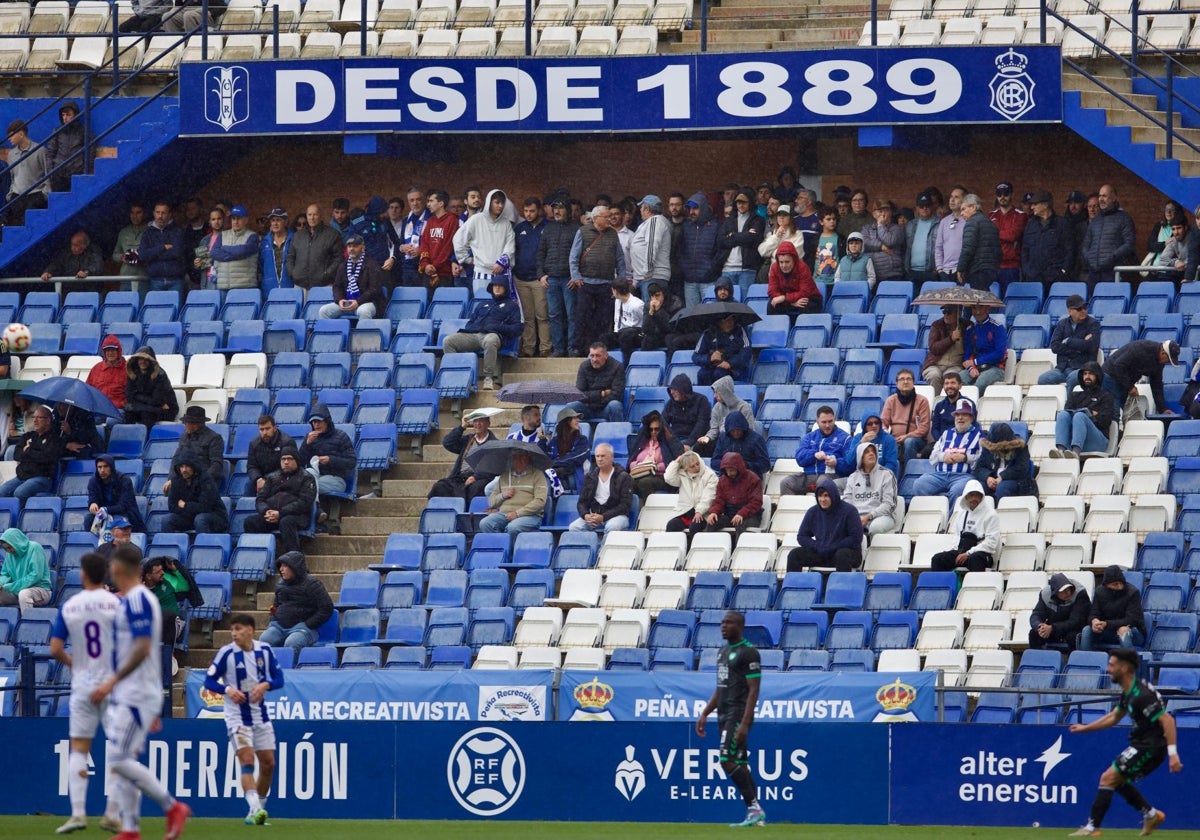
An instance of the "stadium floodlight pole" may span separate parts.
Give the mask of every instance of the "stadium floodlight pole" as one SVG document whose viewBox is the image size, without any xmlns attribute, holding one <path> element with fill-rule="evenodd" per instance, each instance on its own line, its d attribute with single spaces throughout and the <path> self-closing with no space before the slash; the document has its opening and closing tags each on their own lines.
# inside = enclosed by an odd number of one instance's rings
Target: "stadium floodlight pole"
<svg viewBox="0 0 1200 840">
<path fill-rule="evenodd" d="M 532 36 L 533 0 L 525 0 L 525 57 L 531 57 L 533 53 Z"/>
</svg>

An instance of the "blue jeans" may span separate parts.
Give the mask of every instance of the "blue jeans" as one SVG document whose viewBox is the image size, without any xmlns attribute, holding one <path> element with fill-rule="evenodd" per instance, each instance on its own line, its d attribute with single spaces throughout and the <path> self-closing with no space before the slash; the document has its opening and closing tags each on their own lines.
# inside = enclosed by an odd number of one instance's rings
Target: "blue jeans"
<svg viewBox="0 0 1200 840">
<path fill-rule="evenodd" d="M 1125 403 L 1129 396 L 1129 392 L 1122 389 L 1119 383 L 1107 374 L 1101 382 L 1101 387 L 1113 396 L 1114 402 L 1114 408 L 1119 417 Z"/>
<path fill-rule="evenodd" d="M 594 410 L 580 401 L 572 402 L 564 406 L 580 413 L 585 421 L 592 422 L 601 420 L 611 422 L 623 422 L 626 418 L 623 404 L 618 400 L 610 400 L 601 411 Z"/>
<path fill-rule="evenodd" d="M 551 340 L 554 352 L 565 355 L 569 348 L 575 348 L 576 340 L 576 329 L 573 316 L 575 308 L 576 291 L 567 287 L 570 278 L 566 276 L 559 277 L 547 276 L 548 287 L 546 290 L 548 314 L 550 324 Z"/>
<path fill-rule="evenodd" d="M 260 636 L 260 641 L 274 647 L 285 645 L 293 649 L 297 656 L 302 648 L 315 644 L 318 637 L 317 632 L 303 623 L 298 624 L 290 628 L 286 628 L 276 621 L 272 620 Z"/>
<path fill-rule="evenodd" d="M 1083 628 L 1080 635 L 1079 649 L 1085 651 L 1092 650 L 1095 644 L 1118 646 L 1122 648 L 1139 649 L 1143 646 L 1145 640 L 1142 632 L 1135 627 L 1130 626 L 1128 631 L 1122 638 L 1117 635 L 1116 623 L 1110 621 L 1104 631 L 1097 633 L 1093 631 L 1090 623 Z"/>
<path fill-rule="evenodd" d="M 590 525 L 582 518 L 578 518 L 571 522 L 568 530 L 575 531 L 597 531 L 601 530 L 605 533 L 616 531 L 628 530 L 629 526 L 629 518 L 626 516 L 615 516 L 605 521 L 602 528 L 597 527 Z"/>
<path fill-rule="evenodd" d="M 497 512 L 484 517 L 480 525 L 480 530 L 487 533 L 506 533 L 514 535 L 519 533 L 538 530 L 542 521 L 542 517 L 532 516 L 521 516 L 509 521 L 505 514 Z"/>
<path fill-rule="evenodd" d="M 336 319 L 348 314 L 344 312 L 337 303 L 330 303 L 322 306 L 319 311 L 319 318 L 324 319 Z M 368 302 L 360 305 L 355 312 L 358 318 L 363 319 L 372 319 L 376 317 L 376 309 L 374 304 Z"/>
<path fill-rule="evenodd" d="M 903 458 L 905 461 L 918 458 L 925 445 L 926 441 L 920 438 L 913 437 L 907 438 L 902 442 L 902 448 Z"/>
<path fill-rule="evenodd" d="M 23 503 L 28 499 L 35 496 L 49 495 L 53 487 L 53 481 L 50 477 L 38 476 L 23 481 L 17 478 L 11 479 L 0 485 L 0 497 L 15 497 Z"/>
<path fill-rule="evenodd" d="M 1069 370 L 1065 372 L 1055 368 L 1041 374 L 1037 380 L 1037 384 L 1042 385 L 1065 384 L 1068 396 L 1079 383 L 1079 370 Z"/>
<path fill-rule="evenodd" d="M 739 287 L 741 291 L 741 300 L 746 300 L 751 286 L 755 281 L 757 274 L 755 271 L 747 269 L 739 269 L 732 271 L 725 271 L 721 274 L 721 278 L 730 280 L 734 285 Z"/>
<path fill-rule="evenodd" d="M 153 291 L 169 291 L 182 292 L 184 286 L 184 282 L 183 278 L 151 278 L 149 281 L 149 288 Z"/>
<path fill-rule="evenodd" d="M 915 483 L 913 496 L 925 496 L 944 495 L 953 502 L 961 496 L 963 488 L 973 477 L 970 472 L 954 473 L 936 471 L 922 475 Z"/>
<path fill-rule="evenodd" d="M 1056 430 L 1055 441 L 1057 446 L 1078 447 L 1085 452 L 1102 452 L 1108 449 L 1109 439 L 1102 433 L 1084 410 L 1060 411 L 1056 417 Z"/>
<path fill-rule="evenodd" d="M 700 283 L 684 282 L 684 302 L 685 308 L 693 306 L 702 302 L 705 284 Z"/>
<path fill-rule="evenodd" d="M 975 385 L 978 387 L 981 397 L 988 386 L 1004 381 L 1005 371 L 998 366 L 994 366 L 985 371 L 980 371 L 978 378 L 972 378 L 968 370 L 965 366 L 960 373 L 962 383 L 966 385 Z"/>
</svg>

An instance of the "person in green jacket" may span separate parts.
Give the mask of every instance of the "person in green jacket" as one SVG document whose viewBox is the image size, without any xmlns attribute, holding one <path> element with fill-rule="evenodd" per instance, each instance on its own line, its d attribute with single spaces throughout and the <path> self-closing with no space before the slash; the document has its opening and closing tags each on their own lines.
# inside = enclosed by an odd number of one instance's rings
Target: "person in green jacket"
<svg viewBox="0 0 1200 840">
<path fill-rule="evenodd" d="M 21 612 L 33 607 L 45 605 L 50 602 L 52 594 L 50 571 L 43 546 L 31 540 L 17 528 L 9 528 L 0 535 L 0 547 L 3 551 L 3 562 L 0 566 L 0 606 L 18 606 Z"/>
</svg>

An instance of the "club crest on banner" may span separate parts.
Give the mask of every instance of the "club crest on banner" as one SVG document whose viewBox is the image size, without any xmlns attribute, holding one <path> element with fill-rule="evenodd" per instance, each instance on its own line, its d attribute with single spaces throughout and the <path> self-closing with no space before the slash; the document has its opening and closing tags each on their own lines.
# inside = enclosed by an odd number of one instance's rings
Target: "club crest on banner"
<svg viewBox="0 0 1200 840">
<path fill-rule="evenodd" d="M 249 119 L 249 72 L 245 67 L 237 66 L 228 67 L 212 67 L 205 70 L 204 83 L 205 96 L 204 109 L 206 121 L 219 126 L 227 132 L 235 126 Z"/>
<path fill-rule="evenodd" d="M 988 84 L 991 94 L 990 108 L 1010 121 L 1015 121 L 1035 107 L 1034 94 L 1035 82 L 1027 72 L 1028 58 L 1010 49 L 995 59 L 996 73 Z"/>
</svg>

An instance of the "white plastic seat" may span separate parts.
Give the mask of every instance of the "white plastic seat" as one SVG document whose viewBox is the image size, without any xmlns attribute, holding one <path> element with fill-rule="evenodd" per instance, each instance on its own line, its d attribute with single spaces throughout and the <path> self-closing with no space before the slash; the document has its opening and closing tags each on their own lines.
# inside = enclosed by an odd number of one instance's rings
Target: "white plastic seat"
<svg viewBox="0 0 1200 840">
<path fill-rule="evenodd" d="M 182 387 L 186 389 L 197 388 L 219 388 L 223 387 L 226 362 L 224 355 L 217 353 L 201 353 L 193 355 L 187 365 L 187 375 Z"/>
<path fill-rule="evenodd" d="M 1130 462 L 1120 491 L 1126 496 L 1135 500 L 1143 495 L 1161 493 L 1166 489 L 1169 467 L 1167 457 L 1132 458 Z"/>
<path fill-rule="evenodd" d="M 121 69 L 132 71 L 141 66 L 145 51 L 146 45 L 144 37 L 140 35 L 125 35 L 118 38 L 118 53 L 115 59 Z M 102 63 L 111 67 L 114 62 L 114 56 L 111 41 L 103 40 L 106 46 L 105 53 Z M 84 39 L 76 39 L 77 42 Z"/>
<path fill-rule="evenodd" d="M 651 15 L 649 22 L 658 28 L 660 33 L 669 34 L 680 32 L 684 29 L 691 27 L 694 15 L 694 0 L 658 0 Z"/>
<path fill-rule="evenodd" d="M 888 16 L 890 21 L 904 22 L 928 17 L 933 9 L 930 0 L 893 0 L 890 6 Z"/>
<path fill-rule="evenodd" d="M 28 25 L 31 14 L 31 8 L 30 3 L 23 0 L 19 2 L 11 2 L 0 4 L 0 34 L 13 35 L 28 33 Z"/>
<path fill-rule="evenodd" d="M 1080 463 L 1077 459 L 1065 458 L 1046 458 L 1039 463 L 1037 479 L 1039 498 L 1043 500 L 1052 496 L 1064 496 L 1073 494 L 1080 473 Z"/>
<path fill-rule="evenodd" d="M 366 31 L 366 50 L 364 54 L 362 39 L 363 33 L 357 29 L 341 34 L 341 44 L 337 57 L 344 59 L 350 59 L 364 57 L 373 57 L 377 54 L 380 34 L 375 31 Z"/>
<path fill-rule="evenodd" d="M 1002 547 L 997 562 L 997 567 L 1000 572 L 1007 575 L 1038 569 L 1043 562 L 1046 545 L 1045 537 L 1037 533 L 1009 533 L 1004 535 Z"/>
<path fill-rule="evenodd" d="M 1025 12 L 1017 10 L 1016 6 L 1034 4 L 1034 14 L 1040 14 L 1040 0 L 1001 0 L 976 0 L 972 9 L 972 16 L 990 21 L 997 17 L 1012 16 L 1022 16 Z"/>
<path fill-rule="evenodd" d="M 534 13 L 534 26 L 542 30 L 548 27 L 563 26 L 570 22 L 575 9 L 575 0 L 542 0 L 536 7 Z"/>
<path fill-rule="evenodd" d="M 251 29 L 258 27 L 264 16 L 264 6 L 261 0 L 228 0 L 226 8 L 219 21 L 217 28 L 224 31 L 237 31 Z"/>
<path fill-rule="evenodd" d="M 537 670 L 556 669 L 561 666 L 563 656 L 560 648 L 549 646 L 537 646 L 521 650 L 518 670 Z"/>
<path fill-rule="evenodd" d="M 1020 43 L 1025 31 L 1025 18 L 1014 16 L 1001 16 L 987 18 L 985 26 L 980 38 L 980 45 L 997 46 L 1006 46 Z M 1020 370 L 1018 372 L 1018 384 L 1021 384 Z"/>
<path fill-rule="evenodd" d="M 942 21 L 934 19 L 911 19 L 905 22 L 904 28 L 897 46 L 936 46 L 941 38 Z"/>
<path fill-rule="evenodd" d="M 933 0 L 931 11 L 931 17 L 939 20 L 946 21 L 953 19 L 968 19 L 973 4 L 971 0 Z"/>
<path fill-rule="evenodd" d="M 700 532 L 693 537 L 692 544 L 685 560 L 685 568 L 690 575 L 700 571 L 716 571 L 723 570 L 729 565 L 732 545 L 732 535 L 726 532 Z"/>
<path fill-rule="evenodd" d="M 607 24 L 613 13 L 613 0 L 576 0 L 574 12 L 571 21 L 576 28 L 581 30 L 588 26 Z"/>
<path fill-rule="evenodd" d="M 1055 0 L 1055 10 L 1058 15 L 1066 18 L 1079 17 L 1089 15 L 1097 11 L 1097 7 L 1098 0 Z"/>
<path fill-rule="evenodd" d="M 457 49 L 458 37 L 458 32 L 453 30 L 426 29 L 422 32 L 420 44 L 417 53 L 417 57 L 448 57 L 453 56 Z"/>
<path fill-rule="evenodd" d="M 1048 574 L 1059 572 L 1077 572 L 1092 562 L 1093 542 L 1090 534 L 1060 533 L 1053 536 L 1044 556 L 1044 571 Z"/>
<path fill-rule="evenodd" d="M 36 37 L 33 42 L 26 59 L 25 66 L 25 71 L 57 71 L 58 63 L 67 59 L 69 42 L 67 38 L 47 37 Z"/>
<path fill-rule="evenodd" d="M 437 30 L 449 26 L 455 18 L 456 8 L 455 0 L 422 0 L 414 20 L 414 28 L 418 31 Z"/>
<path fill-rule="evenodd" d="M 1105 533 L 1119 533 L 1126 529 L 1132 501 L 1126 496 L 1095 496 L 1090 502 L 1084 524 L 1084 532 L 1094 535 Z"/>
<path fill-rule="evenodd" d="M 248 353 L 235 353 L 225 368 L 223 380 L 223 387 L 230 392 L 230 398 L 236 396 L 236 391 L 245 388 L 257 388 L 262 386 L 266 379 L 267 357 L 265 353 Z"/>
<path fill-rule="evenodd" d="M 258 60 L 262 53 L 262 37 L 257 35 L 228 35 L 226 39 L 225 47 L 222 53 L 224 61 L 247 61 Z"/>
<path fill-rule="evenodd" d="M 1148 533 L 1174 531 L 1177 512 L 1175 495 L 1169 494 L 1150 494 L 1140 496 L 1132 506 L 1128 522 L 1128 530 L 1136 534 L 1139 543 L 1143 541 Z"/>
<path fill-rule="evenodd" d="M 417 13 L 417 0 L 383 0 L 378 12 L 375 24 L 376 31 L 385 32 L 396 30 L 407 30 L 412 27 Z"/>
<path fill-rule="evenodd" d="M 497 43 L 497 31 L 490 27 L 473 27 L 462 30 L 456 53 L 456 57 L 487 57 L 495 54 Z"/>
<path fill-rule="evenodd" d="M 94 34 L 111 30 L 111 16 L 112 6 L 105 0 L 80 0 L 75 5 L 66 31 L 70 34 Z"/>
<path fill-rule="evenodd" d="M 62 376 L 75 378 L 82 381 L 86 380 L 92 368 L 96 364 L 103 360 L 97 356 L 76 355 L 68 358 L 62 372 Z"/>
<path fill-rule="evenodd" d="M 653 0 L 617 0 L 612 15 L 612 24 L 623 30 L 628 26 L 639 26 L 644 24 L 653 10 L 654 4 Z"/>
<path fill-rule="evenodd" d="M 1011 615 L 1002 610 L 976 611 L 970 615 L 963 641 L 963 648 L 968 651 L 993 650 L 999 647 L 1000 643 L 1009 640 L 1011 628 Z"/>
<path fill-rule="evenodd" d="M 339 33 L 360 32 L 362 28 L 362 19 L 365 5 L 367 30 L 374 29 L 379 10 L 379 0 L 345 0 L 337 18 L 329 22 L 328 26 L 332 30 Z"/>
<path fill-rule="evenodd" d="M 229 398 L 227 392 L 222 389 L 197 389 L 192 394 L 189 400 L 181 407 L 181 411 L 185 411 L 189 406 L 200 406 L 213 422 L 224 422 Z"/>
<path fill-rule="evenodd" d="M 1049 457 L 1049 453 L 1056 445 L 1055 423 L 1051 421 L 1041 421 L 1033 424 L 1030 428 L 1030 434 L 1027 444 L 1031 459 L 1036 463 L 1041 464 Z"/>
<path fill-rule="evenodd" d="M 418 47 L 418 35 L 415 31 L 399 29 L 388 29 L 382 33 L 377 56 L 398 58 L 403 57 L 411 57 L 415 55 Z"/>
<path fill-rule="evenodd" d="M 25 359 L 20 378 L 36 382 L 49 377 L 60 376 L 62 372 L 62 361 L 60 357 L 46 356 L 36 356 Z"/>
<path fill-rule="evenodd" d="M 31 43 L 29 39 L 17 38 L 5 38 L 0 41 L 0 71 L 17 71 L 24 68 L 30 55 Z"/>
<path fill-rule="evenodd" d="M 1064 497 L 1048 497 L 1045 501 L 1038 521 L 1038 531 L 1046 535 L 1077 532 L 1083 526 L 1084 518 L 1085 500 L 1077 495 Z"/>
<path fill-rule="evenodd" d="M 906 567 L 902 565 L 900 570 L 926 570 L 931 568 L 932 555 L 945 551 L 956 549 L 959 542 L 958 534 L 919 534 L 916 539 L 913 548 L 911 563 Z"/>
<path fill-rule="evenodd" d="M 563 612 L 558 607 L 527 607 L 515 628 L 513 646 L 517 648 L 546 647 L 554 645 L 560 634 L 563 622 Z"/>
<path fill-rule="evenodd" d="M 603 579 L 603 575 L 595 569 L 567 569 L 562 579 L 558 595 L 544 600 L 544 606 L 564 608 L 583 607 L 596 607 L 599 603 Z"/>
<path fill-rule="evenodd" d="M 1073 493 L 1089 501 L 1098 496 L 1109 496 L 1120 488 L 1123 478 L 1123 468 L 1120 458 L 1090 458 L 1084 462 Z"/>
<path fill-rule="evenodd" d="M 955 607 L 969 618 L 974 612 L 995 610 L 1000 604 L 1003 591 L 1003 575 L 997 571 L 980 571 L 978 572 L 967 572 L 961 580 Z"/>
<path fill-rule="evenodd" d="M 1013 669 L 1013 652 L 1008 650 L 978 650 L 972 655 L 970 665 L 966 677 L 966 686 L 975 689 L 999 688 L 1010 685 Z"/>
<path fill-rule="evenodd" d="M 1146 37 L 1151 47 L 1165 51 L 1173 51 L 1181 49 L 1187 40 L 1190 29 L 1186 16 L 1176 15 L 1161 15 L 1155 16 Z"/>
<path fill-rule="evenodd" d="M 300 0 L 267 0 L 264 4 L 263 13 L 258 26 L 259 29 L 273 30 L 274 22 L 274 16 L 273 7 L 279 7 L 278 15 L 280 31 L 295 32 L 298 26 L 302 10 Z"/>
<path fill-rule="evenodd" d="M 1131 55 L 1133 38 L 1132 31 L 1132 16 L 1128 12 L 1128 6 L 1125 13 L 1111 16 L 1109 20 L 1109 25 L 1104 40 L 1104 46 L 1120 55 Z M 1149 16 L 1140 14 L 1138 18 L 1138 33 L 1139 39 L 1145 39 L 1149 28 Z M 1145 48 L 1140 46 L 1139 50 Z"/>
<path fill-rule="evenodd" d="M 632 608 L 640 606 L 646 586 L 646 576 L 639 570 L 613 570 L 606 575 L 600 590 L 598 605 L 608 611 L 620 608 Z"/>
<path fill-rule="evenodd" d="M 986 428 L 996 422 L 1009 422 L 1018 416 L 1022 399 L 1022 391 L 1019 386 L 995 384 L 988 388 L 985 395 L 981 397 L 977 404 L 977 421 L 982 428 Z"/>
<path fill-rule="evenodd" d="M 645 534 L 649 534 L 664 531 L 668 522 L 675 517 L 675 508 L 678 498 L 678 494 L 660 493 L 653 493 L 647 497 L 645 504 L 641 508 L 637 523 L 637 530 Z"/>
<path fill-rule="evenodd" d="M 1138 535 L 1131 532 L 1110 532 L 1097 535 L 1093 558 L 1098 561 L 1091 566 L 1093 571 L 1100 571 L 1109 565 L 1117 565 L 1127 569 L 1133 569 L 1136 563 L 1138 548 Z"/>
<path fill-rule="evenodd" d="M 659 35 L 658 27 L 650 25 L 627 25 L 622 30 L 616 49 L 615 55 L 653 55 L 657 50 Z"/>
<path fill-rule="evenodd" d="M 958 687 L 964 682 L 967 669 L 967 653 L 963 650 L 941 649 L 927 651 L 923 671 L 929 672 L 938 671 L 942 673 L 944 685 L 949 688 Z"/>
<path fill-rule="evenodd" d="M 984 25 L 980 19 L 963 17 L 964 18 L 952 18 L 945 20 L 940 42 L 941 46 L 976 46 L 980 41 Z M 1018 366 L 1018 385 L 1019 381 L 1020 370 Z"/>
<path fill-rule="evenodd" d="M 32 7 L 32 11 L 25 30 L 32 35 L 52 35 L 65 32 L 67 28 L 71 12 L 70 3 L 65 0 L 41 0 Z"/>
<path fill-rule="evenodd" d="M 1040 26 L 1036 19 L 1037 13 L 1030 15 L 1023 15 L 1028 19 L 1021 41 L 1022 45 L 1039 45 L 1043 43 Z M 1045 45 L 1051 46 L 1060 44 L 1063 38 L 1064 26 L 1061 21 L 1054 18 L 1048 18 L 1046 22 L 1046 30 Z M 1017 4 L 1021 4 L 1021 0 L 1017 0 Z"/>
<path fill-rule="evenodd" d="M 606 659 L 605 650 L 597 648 L 571 648 L 566 651 L 561 667 L 563 671 L 576 670 L 601 671 L 605 669 Z"/>
<path fill-rule="evenodd" d="M 496 0 L 462 0 L 458 8 L 454 21 L 454 25 L 460 32 L 469 28 L 482 27 L 489 27 L 496 11 Z"/>
<path fill-rule="evenodd" d="M 576 55 L 592 55 L 605 56 L 610 55 L 615 51 L 618 34 L 617 27 L 604 25 L 588 25 L 583 27 L 576 48 Z M 577 7 L 577 18 L 581 7 Z"/>
<path fill-rule="evenodd" d="M 1031 531 L 1037 523 L 1038 511 L 1038 503 L 1036 497 L 1028 496 L 1011 496 L 1003 498 L 997 508 L 1002 533 L 1007 534 L 1025 533 Z"/>
<path fill-rule="evenodd" d="M 499 0 L 491 25 L 500 32 L 512 27 L 524 28 L 526 8 L 524 0 Z"/>
<path fill-rule="evenodd" d="M 773 515 L 771 525 L 771 532 L 779 537 L 793 536 L 797 533 L 807 511 L 816 504 L 815 497 L 811 495 L 784 495 L 779 497 Z"/>
<path fill-rule="evenodd" d="M 556 56 L 568 56 L 574 53 L 577 40 L 577 31 L 574 26 L 551 26 L 541 30 L 535 54 L 539 57 Z"/>
<path fill-rule="evenodd" d="M 1066 399 L 1064 389 L 1061 385 L 1034 385 L 1030 386 L 1021 404 L 1021 420 L 1027 423 L 1032 423 L 1042 421 L 1055 421 L 1058 412 L 1064 409 Z"/>
<path fill-rule="evenodd" d="M 559 648 L 564 649 L 575 647 L 596 647 L 603 639 L 607 622 L 605 610 L 597 608 L 576 608 L 569 611 L 564 621 L 558 644 Z"/>
<path fill-rule="evenodd" d="M 882 572 L 897 572 L 901 566 L 909 564 L 912 548 L 911 538 L 904 534 L 879 534 L 871 538 L 863 563 L 863 571 L 869 576 Z"/>
<path fill-rule="evenodd" d="M 340 11 L 340 5 L 338 0 L 307 0 L 303 5 L 302 10 L 298 23 L 298 29 L 302 34 L 309 33 L 329 33 L 329 24 L 338 18 Z"/>
<path fill-rule="evenodd" d="M 774 566 L 778 549 L 778 542 L 776 536 L 770 533 L 747 533 L 742 534 L 730 560 L 730 570 L 736 578 L 746 572 L 771 570 Z"/>
<path fill-rule="evenodd" d="M 1107 28 L 1107 19 L 1104 15 L 1092 14 L 1082 14 L 1069 17 L 1074 28 L 1066 31 L 1063 37 L 1061 50 L 1064 57 L 1087 58 L 1094 57 L 1098 48 L 1095 44 L 1104 42 Z"/>
<path fill-rule="evenodd" d="M 642 552 L 645 546 L 645 536 L 639 532 L 615 531 L 605 535 L 599 551 L 595 568 L 602 572 L 617 569 L 630 569 L 639 567 Z"/>
<path fill-rule="evenodd" d="M 616 648 L 626 647 L 631 648 L 644 647 L 648 639 L 650 626 L 650 612 L 644 609 L 616 609 L 605 624 L 602 636 L 602 646 L 605 652 L 609 654 Z"/>
<path fill-rule="evenodd" d="M 184 48 L 175 36 L 169 35 L 157 35 L 151 37 L 143 58 L 142 69 L 160 73 L 169 73 L 175 71 L 183 54 Z"/>
<path fill-rule="evenodd" d="M 686 601 L 689 584 L 689 574 L 685 571 L 658 571 L 651 575 L 645 589 L 641 604 L 643 608 L 649 610 L 651 617 L 656 618 L 662 609 L 680 609 Z"/>
<path fill-rule="evenodd" d="M 1164 434 L 1163 423 L 1157 420 L 1136 420 L 1125 423 L 1117 454 L 1126 465 L 1136 457 L 1151 457 L 1159 455 Z"/>
<path fill-rule="evenodd" d="M 1044 572 L 1031 570 L 1015 572 L 1011 575 L 1007 583 L 1000 609 L 1012 616 L 1031 610 L 1035 607 L 1043 589 L 1048 584 L 1048 575 Z"/>
<path fill-rule="evenodd" d="M 484 645 L 480 649 L 472 665 L 472 670 L 516 670 L 518 663 L 518 650 L 514 647 L 503 645 Z"/>
<path fill-rule="evenodd" d="M 880 651 L 876 667 L 876 673 L 909 673 L 921 671 L 921 657 L 920 652 L 914 649 L 887 649 Z"/>
<path fill-rule="evenodd" d="M 304 37 L 304 42 L 301 52 L 301 58 L 305 60 L 322 59 L 332 59 L 337 57 L 341 48 L 342 36 L 337 33 L 326 31 L 312 31 Z"/>
<path fill-rule="evenodd" d="M 896 46 L 900 37 L 900 20 L 884 20 L 880 19 L 876 23 L 876 45 L 881 47 L 890 46 Z M 858 46 L 871 46 L 871 39 L 872 23 L 868 21 L 863 24 L 862 32 L 858 42 Z"/>
<path fill-rule="evenodd" d="M 224 42 L 224 38 L 220 35 L 210 34 L 207 40 L 207 58 L 205 58 L 201 37 L 197 35 L 192 36 L 187 39 L 180 62 L 216 61 L 220 57 Z"/>
<path fill-rule="evenodd" d="M 918 635 L 915 648 L 923 653 L 935 650 L 960 648 L 964 634 L 965 620 L 963 613 L 957 610 L 931 610 L 924 615 Z"/>
<path fill-rule="evenodd" d="M 945 528 L 949 514 L 949 502 L 947 497 L 940 496 L 916 496 L 910 502 L 904 521 L 903 532 L 910 535 L 931 534 L 941 533 Z"/>
</svg>

